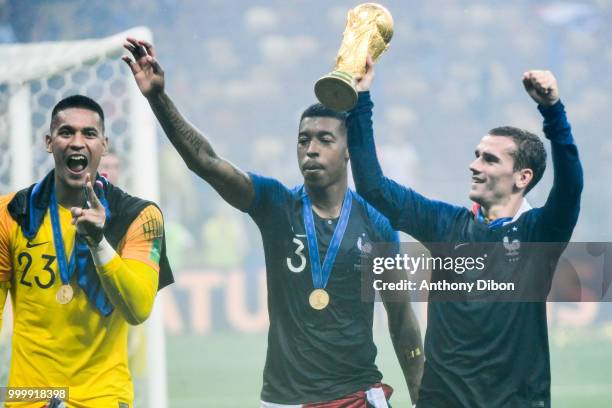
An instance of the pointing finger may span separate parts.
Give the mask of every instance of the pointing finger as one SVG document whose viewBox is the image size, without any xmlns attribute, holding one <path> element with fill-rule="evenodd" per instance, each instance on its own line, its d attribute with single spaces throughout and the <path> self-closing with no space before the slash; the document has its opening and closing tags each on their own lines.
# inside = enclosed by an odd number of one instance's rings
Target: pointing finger
<svg viewBox="0 0 612 408">
<path fill-rule="evenodd" d="M 88 202 L 87 201 L 88 206 L 92 209 L 98 209 L 101 205 L 101 204 L 96 194 L 91 181 L 91 177 L 90 174 L 86 174 L 85 184 L 86 190 L 86 194 Z"/>
<path fill-rule="evenodd" d="M 102 206 L 96 194 L 92 184 L 88 179 L 86 186 L 87 184 L 88 195 L 89 193 L 90 208 L 93 209 L 98 209 Z"/>
</svg>

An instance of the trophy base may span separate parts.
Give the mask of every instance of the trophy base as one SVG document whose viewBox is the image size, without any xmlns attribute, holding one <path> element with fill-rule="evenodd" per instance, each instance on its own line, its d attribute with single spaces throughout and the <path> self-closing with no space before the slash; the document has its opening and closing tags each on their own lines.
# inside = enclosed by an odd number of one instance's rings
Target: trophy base
<svg viewBox="0 0 612 408">
<path fill-rule="evenodd" d="M 334 71 L 320 79 L 315 84 L 315 94 L 319 101 L 328 108 L 338 112 L 342 112 L 347 111 L 353 108 L 357 102 L 358 95 L 354 85 L 353 77 L 349 74 L 341 71 Z"/>
</svg>

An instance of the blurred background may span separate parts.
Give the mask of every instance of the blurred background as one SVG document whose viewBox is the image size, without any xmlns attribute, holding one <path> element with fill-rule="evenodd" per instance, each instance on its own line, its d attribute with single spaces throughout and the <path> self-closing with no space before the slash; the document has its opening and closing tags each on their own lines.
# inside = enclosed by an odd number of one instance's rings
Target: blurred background
<svg viewBox="0 0 612 408">
<path fill-rule="evenodd" d="M 375 131 L 383 167 L 387 175 L 430 197 L 468 206 L 469 166 L 477 141 L 491 128 L 503 125 L 521 126 L 541 135 L 541 117 L 521 85 L 521 74 L 527 69 L 549 69 L 556 74 L 586 172 L 580 219 L 573 236 L 573 241 L 612 241 L 612 217 L 607 216 L 612 200 L 612 0 L 579 1 L 387 1 L 382 2 L 394 16 L 395 30 L 390 49 L 378 62 L 372 93 L 375 104 Z M 313 83 L 332 69 L 345 24 L 346 12 L 360 2 L 336 1 L 107 0 L 103 1 L 29 0 L 0 0 L 0 44 L 58 42 L 107 37 L 139 25 L 151 29 L 159 60 L 166 73 L 167 90 L 185 116 L 208 136 L 216 151 L 243 169 L 276 178 L 290 186 L 301 182 L 295 151 L 299 115 L 314 100 Z M 267 319 L 264 262 L 260 236 L 252 220 L 225 204 L 208 185 L 191 174 L 158 128 L 159 194 L 167 225 L 169 252 L 178 283 L 165 290 L 164 325 L 166 331 L 169 407 L 257 407 L 266 346 Z M 609 303 L 553 304 L 549 305 L 554 407 L 609 407 L 612 394 L 612 308 Z M 40 109 L 33 112 L 33 155 L 43 154 L 42 140 L 52 106 L 71 88 L 50 78 L 31 82 Z M 409 406 L 409 398 L 385 327 L 384 311 L 377 309 L 376 336 L 384 379 L 395 387 L 394 406 Z M 121 169 L 129 165 L 122 151 L 127 148 L 121 136 L 131 125 L 129 118 L 115 121 L 107 133 L 114 155 L 107 158 L 105 171 L 121 186 L 129 187 L 135 178 L 148 176 Z M 89 96 L 105 98 L 104 109 L 122 110 L 112 102 L 120 99 L 128 85 L 112 82 L 107 95 L 100 84 L 128 71 L 114 54 L 117 63 L 102 65 L 87 79 Z M 533 206 L 543 205 L 553 178 L 550 170 L 528 198 Z M 0 124 L 0 160 L 9 161 L 2 133 L 8 130 Z M 133 365 L 136 381 L 148 371 L 145 362 Z M 415 304 L 422 324 L 425 320 L 425 304 Z M 0 177 L 0 194 L 8 192 L 8 183 Z M 131 338 L 135 355 L 140 341 L 138 333 Z M 6 375 L 4 360 L 0 359 L 0 382 Z M 38 172 L 42 175 L 52 167 L 48 159 Z M 0 67 L 24 62 L 4 59 Z"/>
</svg>

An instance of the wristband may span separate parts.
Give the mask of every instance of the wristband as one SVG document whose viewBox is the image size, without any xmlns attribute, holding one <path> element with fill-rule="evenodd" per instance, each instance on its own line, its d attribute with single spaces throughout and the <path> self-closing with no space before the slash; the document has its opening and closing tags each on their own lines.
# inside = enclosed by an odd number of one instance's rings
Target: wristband
<svg viewBox="0 0 612 408">
<path fill-rule="evenodd" d="M 105 237 L 103 237 L 101 241 L 96 245 L 90 246 L 90 250 L 95 266 L 102 267 L 112 260 L 117 254 Z"/>
</svg>

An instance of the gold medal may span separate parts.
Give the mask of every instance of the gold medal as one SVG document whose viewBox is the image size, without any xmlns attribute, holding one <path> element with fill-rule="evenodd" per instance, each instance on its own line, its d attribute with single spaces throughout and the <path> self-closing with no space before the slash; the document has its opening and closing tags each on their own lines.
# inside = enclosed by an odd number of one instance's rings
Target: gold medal
<svg viewBox="0 0 612 408">
<path fill-rule="evenodd" d="M 63 284 L 60 288 L 56 294 L 56 298 L 57 302 L 63 305 L 69 303 L 72 299 L 74 295 L 74 292 L 72 287 L 68 284 Z"/>
<path fill-rule="evenodd" d="M 327 307 L 330 301 L 330 297 L 328 293 L 323 289 L 319 288 L 312 291 L 309 297 L 309 303 L 312 308 L 317 310 L 321 310 Z"/>
</svg>

